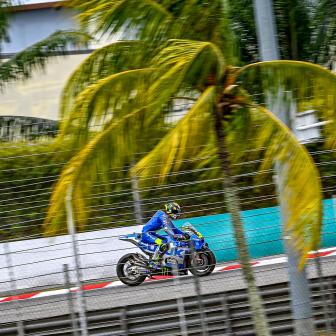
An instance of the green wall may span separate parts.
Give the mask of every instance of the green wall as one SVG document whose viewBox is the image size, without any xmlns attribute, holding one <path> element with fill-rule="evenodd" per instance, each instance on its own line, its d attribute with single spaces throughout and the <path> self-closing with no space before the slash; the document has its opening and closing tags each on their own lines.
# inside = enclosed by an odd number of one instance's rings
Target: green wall
<svg viewBox="0 0 336 336">
<path fill-rule="evenodd" d="M 242 215 L 251 257 L 256 258 L 280 254 L 284 253 L 281 237 L 281 231 L 279 207 L 270 207 L 244 211 L 243 210 Z M 184 219 L 176 221 L 176 226 L 182 226 L 183 223 L 188 222 L 197 228 L 205 237 L 211 248 L 215 253 L 218 261 L 228 261 L 237 259 L 237 253 L 231 224 L 229 214 L 214 215 Z M 324 201 L 324 208 L 322 238 L 321 247 L 327 248 L 328 247 L 336 246 L 336 227 L 335 214 L 333 208 L 333 202 L 330 198 Z"/>
</svg>

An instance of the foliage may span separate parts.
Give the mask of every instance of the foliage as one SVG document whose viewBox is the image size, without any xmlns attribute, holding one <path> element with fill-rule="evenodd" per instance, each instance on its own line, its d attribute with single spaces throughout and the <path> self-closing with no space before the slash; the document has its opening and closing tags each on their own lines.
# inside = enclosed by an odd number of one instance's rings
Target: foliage
<svg viewBox="0 0 336 336">
<path fill-rule="evenodd" d="M 299 111 L 303 111 L 308 108 L 318 111 L 320 119 L 328 122 L 324 129 L 327 140 L 327 146 L 334 149 L 336 148 L 336 136 L 335 111 L 335 100 L 336 76 L 329 71 L 318 65 L 311 64 L 307 67 L 307 63 L 292 61 L 283 61 L 262 62 L 246 66 L 242 72 L 244 86 L 249 93 L 253 95 L 262 91 L 268 93 L 268 99 L 276 99 L 279 87 L 284 91 L 288 91 L 293 92 L 293 96 L 298 102 L 297 106 Z M 255 87 L 256 82 L 259 84 Z"/>
<path fill-rule="evenodd" d="M 2 197 L 0 206 L 1 208 L 1 238 L 24 238 L 35 234 L 40 236 L 41 230 L 41 226 L 48 204 L 51 187 L 57 177 L 62 165 L 60 162 L 53 162 L 54 148 L 50 141 L 46 142 L 40 141 L 31 145 L 17 142 L 15 145 L 4 142 L 1 143 L 0 150 L 1 159 L 0 162 L 0 186 Z M 67 152 L 64 158 L 65 160 L 69 158 L 71 153 Z"/>
<path fill-rule="evenodd" d="M 3 41 L 6 42 L 10 41 L 9 40 L 8 33 L 7 34 L 8 26 L 8 14 L 9 8 L 11 4 L 11 1 L 5 0 L 0 0 L 0 52 L 1 50 L 1 45 Z"/>
<path fill-rule="evenodd" d="M 322 1 L 317 1 L 313 9 L 314 13 L 313 19 L 313 23 L 314 33 L 312 39 L 312 61 L 319 64 L 328 65 L 331 70 L 330 62 L 335 56 L 336 51 L 335 48 L 336 39 L 335 41 L 336 25 L 335 19 L 336 11 L 336 5 L 335 1 L 331 0 L 320 0 Z"/>
<path fill-rule="evenodd" d="M 330 51 L 330 46 L 335 45 L 335 12 L 336 8 L 333 0 L 323 0 L 312 3 L 311 1 L 287 0 L 274 0 L 273 2 L 279 47 L 282 59 L 289 59 L 309 61 L 323 65 L 327 64 L 336 51 Z M 229 0 L 230 7 L 229 12 L 229 17 L 237 42 L 237 47 L 241 60 L 244 64 L 258 61 L 258 46 L 253 7 L 253 0 L 243 0 L 241 1 Z"/>
<path fill-rule="evenodd" d="M 0 189 L 3 196 L 0 206 L 1 214 L 0 239 L 29 239 L 43 236 L 43 224 L 46 214 L 52 189 L 58 178 L 64 163 L 68 161 L 74 153 L 71 149 L 70 144 L 63 143 L 62 149 L 55 155 L 55 145 L 49 141 L 41 143 L 13 143 L 1 142 L 0 179 Z M 140 190 L 143 202 L 144 220 L 148 219 L 166 201 L 173 197 L 182 204 L 185 218 L 222 213 L 228 212 L 223 202 L 222 182 L 219 178 L 218 165 L 215 158 L 209 162 L 200 168 L 195 170 L 195 162 L 185 162 L 181 173 L 169 176 L 164 184 L 159 186 L 157 182 L 160 177 L 152 177 Z M 111 168 L 108 176 L 98 175 L 100 179 L 95 184 L 90 195 L 87 200 L 87 210 L 90 214 L 85 230 L 96 230 L 119 226 L 126 226 L 135 225 L 132 196 L 130 192 L 131 186 L 126 172 L 122 173 L 115 168 Z M 244 160 L 234 166 L 235 183 L 238 189 L 243 210 L 274 206 L 277 202 L 272 177 L 274 171 L 256 173 L 260 168 L 258 162 L 253 161 L 248 163 Z M 322 143 L 315 143 L 308 146 L 313 155 L 323 179 L 324 198 L 332 198 L 334 191 L 334 178 L 336 174 L 335 157 L 334 153 L 325 151 Z M 265 175 L 262 181 L 256 178 L 261 174 Z M 190 173 L 191 168 L 196 171 Z"/>
<path fill-rule="evenodd" d="M 309 3 L 308 1 L 296 0 L 276 0 L 274 3 L 274 7 L 277 29 L 278 38 L 281 56 L 284 59 L 303 60 L 310 61 L 311 47 L 312 49 L 311 40 L 313 34 Z"/>
<path fill-rule="evenodd" d="M 242 1 L 229 0 L 229 9 L 228 14 L 230 22 L 235 38 L 236 52 L 239 56 L 240 61 L 244 64 L 258 61 L 259 57 L 257 37 L 253 11 L 253 0 L 240 0 Z"/>
</svg>

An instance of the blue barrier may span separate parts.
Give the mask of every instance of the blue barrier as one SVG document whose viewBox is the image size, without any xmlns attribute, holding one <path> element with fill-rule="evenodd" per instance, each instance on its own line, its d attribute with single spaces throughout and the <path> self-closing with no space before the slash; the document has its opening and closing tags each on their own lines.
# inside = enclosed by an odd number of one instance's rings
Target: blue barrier
<svg viewBox="0 0 336 336">
<path fill-rule="evenodd" d="M 250 256 L 256 258 L 280 254 L 284 252 L 281 238 L 282 234 L 279 207 L 270 207 L 243 211 L 242 216 L 248 244 Z M 216 257 L 219 262 L 233 260 L 237 259 L 237 254 L 233 231 L 229 214 L 214 215 L 182 219 L 175 222 L 178 227 L 181 227 L 185 222 L 189 222 L 205 236 L 209 245 L 215 253 Z M 321 247 L 325 248 L 329 247 L 336 246 L 336 225 L 335 216 L 332 199 L 328 199 L 323 202 L 324 209 Z"/>
</svg>

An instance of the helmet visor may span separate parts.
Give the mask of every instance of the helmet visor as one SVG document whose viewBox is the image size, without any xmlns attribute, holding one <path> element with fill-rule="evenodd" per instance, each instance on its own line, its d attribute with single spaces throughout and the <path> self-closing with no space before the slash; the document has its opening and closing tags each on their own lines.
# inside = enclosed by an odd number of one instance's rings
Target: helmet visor
<svg viewBox="0 0 336 336">
<path fill-rule="evenodd" d="M 181 213 L 181 210 L 179 206 L 173 206 L 171 210 L 171 217 L 175 219 L 179 217 Z"/>
</svg>

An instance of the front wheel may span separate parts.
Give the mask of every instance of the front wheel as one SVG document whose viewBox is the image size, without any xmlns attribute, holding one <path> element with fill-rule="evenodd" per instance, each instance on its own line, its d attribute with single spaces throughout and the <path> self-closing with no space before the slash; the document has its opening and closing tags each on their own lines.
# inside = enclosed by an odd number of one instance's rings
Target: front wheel
<svg viewBox="0 0 336 336">
<path fill-rule="evenodd" d="M 211 250 L 207 249 L 208 250 L 197 252 L 195 253 L 194 257 L 190 261 L 189 269 L 192 274 L 196 276 L 206 276 L 212 273 L 216 265 L 216 259 L 214 254 Z"/>
<path fill-rule="evenodd" d="M 135 263 L 135 254 L 131 253 L 120 258 L 120 260 L 118 261 L 116 269 L 118 278 L 125 284 L 129 286 L 135 286 L 139 285 L 143 282 L 144 282 L 147 276 L 143 274 L 140 274 L 138 267 L 138 266 L 134 265 Z"/>
</svg>

